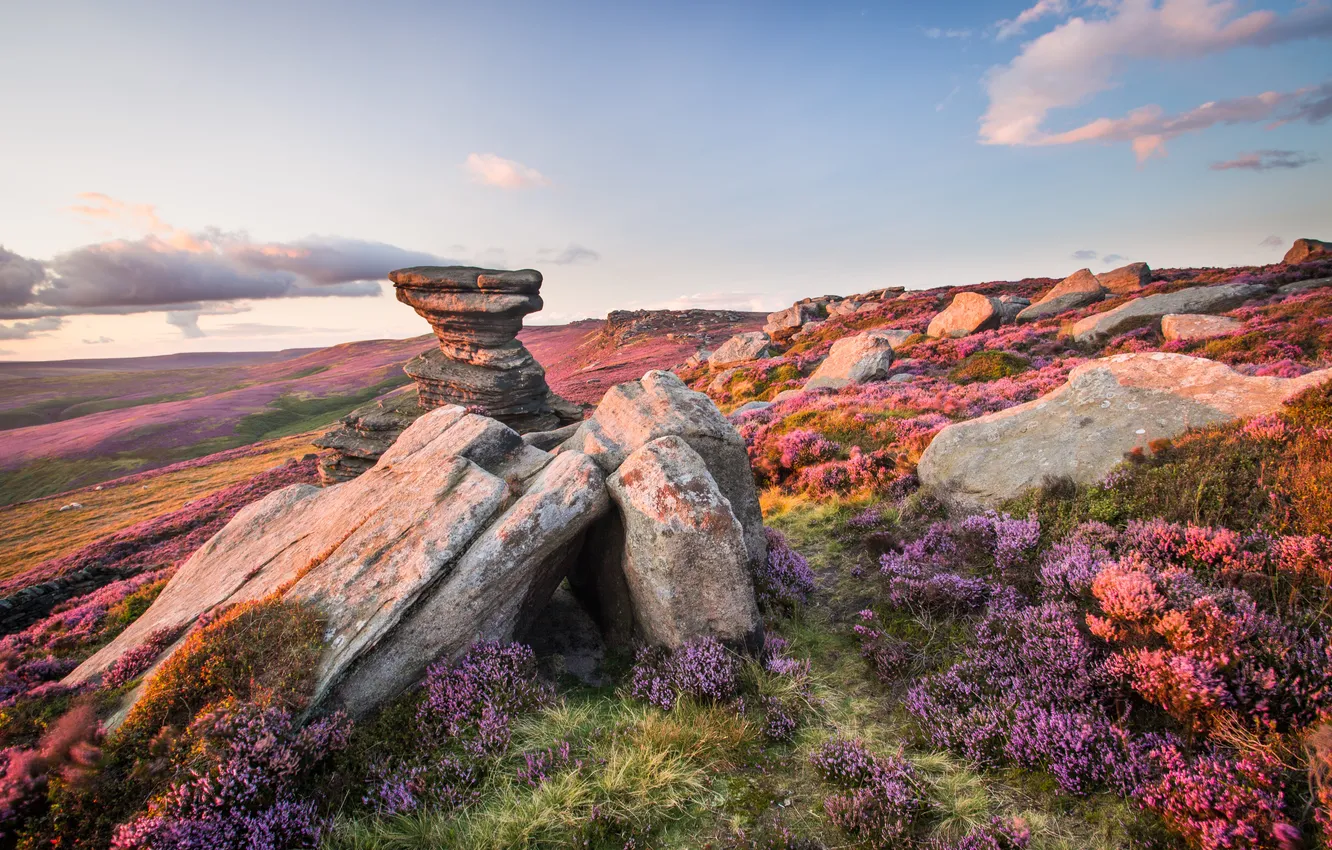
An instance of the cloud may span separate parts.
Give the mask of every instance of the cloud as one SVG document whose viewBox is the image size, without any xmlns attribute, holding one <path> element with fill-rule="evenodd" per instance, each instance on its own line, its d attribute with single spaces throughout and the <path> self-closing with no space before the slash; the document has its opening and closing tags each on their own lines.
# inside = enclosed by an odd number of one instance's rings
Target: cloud
<svg viewBox="0 0 1332 850">
<path fill-rule="evenodd" d="M 999 21 L 997 25 L 996 40 L 1002 41 L 1019 34 L 1024 30 L 1026 26 L 1044 17 L 1052 15 L 1063 15 L 1067 13 L 1067 3 L 1063 0 L 1038 0 L 1035 5 L 1026 9 L 1013 19 Z"/>
<path fill-rule="evenodd" d="M 40 262 L 22 257 L 5 249 L 0 245 L 0 306 L 6 306 L 23 304 L 30 299 L 34 288 L 45 279 L 45 270 Z"/>
<path fill-rule="evenodd" d="M 1051 134 L 1043 126 L 1050 111 L 1076 106 L 1115 86 L 1122 71 L 1136 63 L 1192 59 L 1245 46 L 1260 47 L 1300 39 L 1332 35 L 1332 5 L 1322 2 L 1301 3 L 1287 15 L 1260 9 L 1240 15 L 1238 0 L 1103 0 L 1095 5 L 1105 13 L 1099 18 L 1073 17 L 1024 46 L 1009 64 L 991 68 L 984 80 L 991 103 L 981 119 L 980 140 L 985 144 L 1008 145 L 1058 144 L 1108 138 L 1098 130 L 1107 121 L 1122 133 L 1128 120 L 1149 124 L 1160 118 L 1156 107 L 1138 110 L 1118 122 L 1101 119 L 1069 133 Z M 1160 144 L 1152 140 L 1152 130 L 1136 132 L 1132 137 L 1140 158 L 1159 152 Z"/>
<path fill-rule="evenodd" d="M 0 356 L 8 356 L 17 354 L 18 352 L 10 349 L 6 349 L 0 348 Z"/>
<path fill-rule="evenodd" d="M 1278 235 L 1270 235 L 1259 243 L 1259 247 L 1267 247 L 1280 248 L 1285 245 L 1285 241 Z"/>
<path fill-rule="evenodd" d="M 318 296 L 362 297 L 378 295 L 389 270 L 409 266 L 455 262 L 426 252 L 406 250 L 386 243 L 329 236 L 313 236 L 289 242 L 256 242 L 243 232 L 216 229 L 188 232 L 167 226 L 149 205 L 126 204 L 102 195 L 84 195 L 88 203 L 72 208 L 81 215 L 134 221 L 153 231 L 137 239 L 117 239 L 83 246 L 38 263 L 6 252 L 0 258 L 0 283 L 6 282 L 0 298 L 0 319 L 63 315 L 120 314 L 159 310 L 186 311 L 210 302 Z M 41 269 L 40 278 L 32 282 L 33 266 Z"/>
<path fill-rule="evenodd" d="M 575 243 L 571 243 L 556 255 L 554 249 L 544 249 L 538 252 L 538 256 L 547 256 L 549 262 L 559 265 L 565 265 L 598 262 L 601 258 L 600 253 Z"/>
<path fill-rule="evenodd" d="M 936 112 L 942 112 L 956 95 L 961 91 L 961 85 L 954 85 L 951 91 L 941 100 L 936 104 L 935 109 Z"/>
<path fill-rule="evenodd" d="M 1287 150 L 1268 149 L 1242 153 L 1235 159 L 1210 164 L 1210 169 L 1218 171 L 1235 170 L 1266 171 L 1276 169 L 1296 169 L 1320 161 L 1317 155 Z"/>
<path fill-rule="evenodd" d="M 1044 134 L 1026 143 L 1040 145 L 1055 145 L 1088 142 L 1128 142 L 1140 161 L 1165 155 L 1166 142 L 1186 133 L 1197 132 L 1217 125 L 1268 122 L 1273 126 L 1300 121 L 1317 124 L 1332 115 L 1332 82 L 1288 92 L 1271 92 L 1206 103 L 1194 109 L 1168 116 L 1157 106 L 1142 107 L 1119 119 L 1101 118 L 1077 128 L 1059 134 Z"/>
<path fill-rule="evenodd" d="M 1100 261 L 1103 264 L 1111 264 L 1122 261 L 1126 259 L 1124 256 L 1116 254 L 1109 254 L 1102 257 Z"/>
<path fill-rule="evenodd" d="M 923 29 L 925 36 L 932 39 L 948 38 L 953 39 L 967 39 L 972 35 L 972 31 L 968 29 L 946 29 L 935 27 Z"/>
<path fill-rule="evenodd" d="M 492 153 L 473 153 L 468 156 L 464 166 L 471 174 L 476 182 L 505 189 L 516 189 L 546 186 L 550 183 L 540 172 L 521 163 L 500 157 Z"/>
<path fill-rule="evenodd" d="M 643 304 L 639 303 L 627 305 L 633 309 L 665 309 L 678 310 L 699 309 L 728 310 L 759 312 L 766 312 L 783 307 L 783 296 L 778 293 L 766 293 L 750 291 L 722 291 L 720 292 L 703 292 L 678 296 L 670 299 Z M 786 297 L 785 304 L 789 305 L 790 299 Z"/>
<path fill-rule="evenodd" d="M 81 341 L 85 344 L 92 345 L 113 343 L 114 340 L 105 336 L 101 336 L 95 339 L 84 339 Z"/>
<path fill-rule="evenodd" d="M 300 326 L 288 326 L 254 322 L 242 322 L 238 323 L 229 323 L 214 330 L 210 330 L 209 336 L 230 337 L 244 337 L 311 334 L 324 333 L 339 333 L 348 332 L 348 328 L 331 328 Z"/>
<path fill-rule="evenodd" d="M 46 334 L 59 329 L 64 323 L 64 319 L 53 317 L 45 317 L 30 321 L 22 321 L 9 324 L 0 324 L 0 339 L 9 340 L 23 340 Z"/>
<path fill-rule="evenodd" d="M 1086 249 L 1081 249 L 1073 252 L 1071 256 L 1073 259 L 1085 261 L 1093 261 L 1097 259 L 1099 255 L 1097 251 Z"/>
<path fill-rule="evenodd" d="M 180 329 L 183 337 L 188 339 L 203 338 L 209 335 L 199 327 L 198 321 L 200 316 L 233 315 L 248 312 L 251 308 L 241 305 L 220 304 L 205 308 L 166 311 L 165 316 L 167 324 Z"/>
</svg>

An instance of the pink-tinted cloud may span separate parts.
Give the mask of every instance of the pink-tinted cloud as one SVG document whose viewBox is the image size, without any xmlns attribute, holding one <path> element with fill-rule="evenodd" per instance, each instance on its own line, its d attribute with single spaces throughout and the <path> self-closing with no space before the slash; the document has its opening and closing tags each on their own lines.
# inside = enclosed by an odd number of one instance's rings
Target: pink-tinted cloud
<svg viewBox="0 0 1332 850">
<path fill-rule="evenodd" d="M 548 179 L 535 169 L 513 160 L 506 159 L 492 153 L 473 153 L 468 156 L 464 166 L 476 182 L 505 189 L 517 189 L 546 186 L 550 184 Z"/>
<path fill-rule="evenodd" d="M 1187 60 L 1242 47 L 1262 47 L 1304 38 L 1324 38 L 1332 34 L 1332 6 L 1322 0 L 1304 4 L 1284 15 L 1268 10 L 1243 11 L 1238 0 L 1104 0 L 1096 5 L 1099 17 L 1073 17 L 1026 45 L 1009 64 L 990 69 L 985 82 L 991 103 L 981 120 L 980 139 L 984 144 L 1011 145 L 1058 144 L 1122 136 L 1126 121 L 1149 124 L 1160 115 L 1138 110 L 1125 119 L 1102 119 L 1072 131 L 1054 134 L 1044 127 L 1049 113 L 1081 104 L 1116 85 L 1120 74 L 1132 63 Z M 1164 142 L 1145 130 L 1121 139 L 1133 143 L 1140 158 L 1158 154 Z"/>
<path fill-rule="evenodd" d="M 1242 153 L 1232 160 L 1213 162 L 1209 167 L 1216 171 L 1235 170 L 1263 171 L 1297 169 L 1319 161 L 1318 156 L 1297 151 L 1272 149 L 1267 149 Z"/>
<path fill-rule="evenodd" d="M 1066 0 L 1039 0 L 1034 5 L 1024 10 L 1015 19 L 999 21 L 997 25 L 996 39 L 1001 41 L 1020 34 L 1027 26 L 1047 16 L 1062 15 L 1067 14 L 1068 8 Z"/>
</svg>

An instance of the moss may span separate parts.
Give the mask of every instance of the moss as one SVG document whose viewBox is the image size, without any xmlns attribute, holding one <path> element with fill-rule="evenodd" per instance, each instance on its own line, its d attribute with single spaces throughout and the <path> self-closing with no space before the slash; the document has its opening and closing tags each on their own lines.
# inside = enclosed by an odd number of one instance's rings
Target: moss
<svg viewBox="0 0 1332 850">
<path fill-rule="evenodd" d="M 1013 353 L 1002 351 L 981 351 L 968 356 L 949 372 L 948 377 L 957 384 L 967 384 L 981 382 L 988 382 L 1017 375 L 1029 370 L 1031 366 L 1029 359 Z"/>
</svg>

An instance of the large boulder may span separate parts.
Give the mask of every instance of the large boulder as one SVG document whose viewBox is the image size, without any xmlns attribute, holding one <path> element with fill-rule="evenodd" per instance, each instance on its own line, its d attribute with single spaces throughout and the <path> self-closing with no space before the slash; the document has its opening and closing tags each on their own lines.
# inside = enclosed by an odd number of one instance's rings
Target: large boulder
<svg viewBox="0 0 1332 850">
<path fill-rule="evenodd" d="M 707 362 L 713 367 L 723 367 L 737 363 L 751 361 L 767 356 L 771 340 L 767 334 L 759 331 L 738 334 L 730 338 L 711 354 Z"/>
<path fill-rule="evenodd" d="M 1098 302 L 1105 297 L 1106 291 L 1101 282 L 1087 269 L 1082 269 L 1059 282 L 1038 301 L 1017 313 L 1016 322 L 1023 323 L 1036 321 L 1054 316 Z"/>
<path fill-rule="evenodd" d="M 1168 341 L 1189 341 L 1229 335 L 1239 331 L 1243 327 L 1243 323 L 1236 319 L 1224 316 L 1185 314 L 1169 314 L 1161 318 L 1161 336 Z"/>
<path fill-rule="evenodd" d="M 694 637 L 713 636 L 729 644 L 755 650 L 761 646 L 763 630 L 749 571 L 744 531 L 702 457 L 680 436 L 667 436 L 653 440 L 632 453 L 607 482 L 622 523 L 624 543 L 620 563 L 633 617 L 633 631 L 648 643 L 676 648 Z"/>
<path fill-rule="evenodd" d="M 675 374 L 663 371 L 650 371 L 640 380 L 617 385 L 607 392 L 594 414 L 583 422 L 562 448 L 583 453 L 594 459 L 608 475 L 617 470 L 634 451 L 663 436 L 680 436 L 701 456 L 743 528 L 751 565 L 757 570 L 766 560 L 766 540 L 757 493 L 744 440 L 707 395 L 689 389 Z"/>
<path fill-rule="evenodd" d="M 992 414 L 947 426 L 936 436 L 919 461 L 917 472 L 922 483 L 959 510 L 978 510 L 993 507 L 1048 479 L 1068 478 L 1084 484 L 1099 481 L 1117 465 L 1128 451 L 1147 448 L 1153 440 L 1175 437 L 1187 429 L 1272 412 L 1297 393 L 1332 378 L 1330 369 L 1291 379 L 1246 376 L 1211 360 L 1160 352 L 1116 355 L 1082 364 L 1073 370 L 1066 384 L 1036 400 Z"/>
<path fill-rule="evenodd" d="M 893 336 L 883 332 L 871 330 L 857 335 L 840 339 L 833 343 L 829 355 L 818 367 L 804 386 L 805 391 L 820 388 L 840 388 L 850 384 L 884 380 L 889 376 L 893 360 Z"/>
<path fill-rule="evenodd" d="M 1100 274 L 1096 276 L 1103 287 L 1111 293 L 1121 295 L 1136 292 L 1151 283 L 1152 275 L 1149 265 L 1141 262 L 1137 262 Z"/>
<path fill-rule="evenodd" d="M 1307 238 L 1295 239 L 1292 246 L 1284 256 L 1283 263 L 1290 264 L 1296 264 L 1315 259 L 1324 259 L 1332 257 L 1332 242 Z"/>
<path fill-rule="evenodd" d="M 1163 316 L 1170 314 L 1211 314 L 1229 311 L 1249 300 L 1269 293 L 1268 288 L 1257 284 L 1234 283 L 1209 286 L 1195 287 L 1134 299 L 1107 311 L 1089 316 L 1073 324 L 1068 332 L 1076 343 L 1098 343 L 1112 336 L 1145 327 L 1158 327 Z"/>
<path fill-rule="evenodd" d="M 242 510 L 180 568 L 152 606 L 117 638 L 78 667 L 64 680 L 69 686 L 97 681 L 120 657 L 160 629 L 180 631 L 221 607 L 280 594 L 284 599 L 312 604 L 326 617 L 326 643 L 316 669 L 315 709 L 341 708 L 358 717 L 412 684 L 436 658 L 456 656 L 478 639 L 508 640 L 521 619 L 534 615 L 567 571 L 574 541 L 608 508 L 603 472 L 590 458 L 571 452 L 555 457 L 525 444 L 517 433 L 500 423 L 453 406 L 436 409 L 415 421 L 368 472 L 350 481 L 323 489 L 300 484 L 276 492 Z"/>
<path fill-rule="evenodd" d="M 933 318 L 928 326 L 927 335 L 931 337 L 963 337 L 979 331 L 998 328 L 1002 319 L 1002 306 L 998 300 L 975 292 L 963 292 L 956 295 L 948 307 Z"/>
<path fill-rule="evenodd" d="M 1002 295 L 998 297 L 1001 324 L 1014 324 L 1022 311 L 1030 306 L 1032 302 L 1027 298 L 1015 295 Z"/>
<path fill-rule="evenodd" d="M 340 420 L 339 424 L 313 441 L 313 445 L 323 450 L 319 454 L 319 472 L 321 481 L 325 486 L 352 479 L 373 467 L 380 457 L 407 427 L 424 413 L 416 393 L 405 389 L 369 403 L 354 410 Z"/>
<path fill-rule="evenodd" d="M 763 331 L 770 335 L 776 335 L 785 331 L 793 331 L 801 327 L 807 322 L 819 318 L 819 312 L 816 305 L 808 303 L 796 303 L 790 307 L 769 314 Z"/>
</svg>

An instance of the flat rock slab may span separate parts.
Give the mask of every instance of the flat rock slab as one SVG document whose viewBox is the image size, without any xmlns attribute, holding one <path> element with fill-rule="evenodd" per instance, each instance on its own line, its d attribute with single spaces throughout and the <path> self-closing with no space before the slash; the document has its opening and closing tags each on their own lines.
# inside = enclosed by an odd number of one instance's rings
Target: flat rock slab
<svg viewBox="0 0 1332 850">
<path fill-rule="evenodd" d="M 887 332 L 871 331 L 840 339 L 833 343 L 829 355 L 817 368 L 805 385 L 806 390 L 821 388 L 840 388 L 853 384 L 885 380 L 889 375 L 894 358 L 893 349 L 893 336 Z"/>
<path fill-rule="evenodd" d="M 923 483 L 958 509 L 979 510 L 999 505 L 1050 478 L 1070 478 L 1083 484 L 1099 481 L 1123 460 L 1124 454 L 1158 439 L 1175 437 L 1185 430 L 1275 411 L 1291 397 L 1332 377 L 1332 370 L 1324 370 L 1293 379 L 1245 376 L 1215 361 L 1169 353 L 1119 354 L 1075 367 L 1065 385 L 1036 400 L 986 416 L 948 426 L 937 435 L 919 461 L 917 472 Z"/>
<path fill-rule="evenodd" d="M 1164 339 L 1170 341 L 1187 341 L 1205 339 L 1229 335 L 1240 331 L 1243 327 L 1243 323 L 1231 317 L 1194 314 L 1170 314 L 1162 317 L 1161 324 L 1161 332 Z"/>
<path fill-rule="evenodd" d="M 1267 287 L 1254 284 L 1224 284 L 1214 286 L 1196 287 L 1134 299 L 1110 310 L 1084 318 L 1073 324 L 1067 331 L 1076 343 L 1091 344 L 1100 342 L 1112 336 L 1145 327 L 1158 327 L 1162 317 L 1171 314 L 1214 314 L 1234 309 L 1249 300 L 1269 294 Z"/>
<path fill-rule="evenodd" d="M 956 295 L 948 307 L 933 318 L 928 326 L 927 335 L 931 337 L 963 337 L 979 331 L 998 328 L 1002 320 L 1002 306 L 998 300 L 975 292 L 963 292 Z"/>
</svg>

